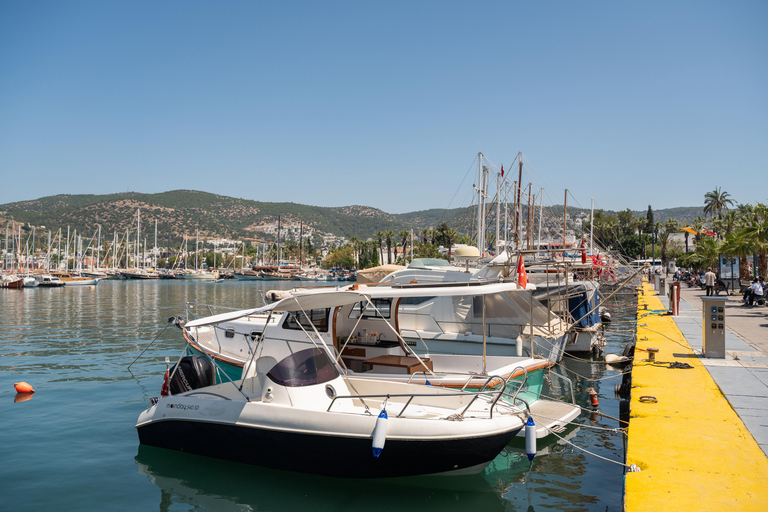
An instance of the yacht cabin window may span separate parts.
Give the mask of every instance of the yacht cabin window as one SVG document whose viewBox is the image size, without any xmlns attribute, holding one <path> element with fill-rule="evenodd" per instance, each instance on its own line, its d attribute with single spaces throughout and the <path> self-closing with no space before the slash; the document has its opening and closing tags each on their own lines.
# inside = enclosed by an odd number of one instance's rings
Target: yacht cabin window
<svg viewBox="0 0 768 512">
<path fill-rule="evenodd" d="M 315 329 L 319 332 L 328 332 L 328 320 L 329 308 L 317 309 L 289 313 L 283 323 L 283 329 L 304 330 L 311 332 Z"/>
<path fill-rule="evenodd" d="M 423 297 L 403 297 L 400 302 L 400 306 L 407 305 L 419 305 L 435 298 L 435 296 L 427 296 Z"/>
<path fill-rule="evenodd" d="M 391 315 L 391 307 L 392 299 L 388 298 L 383 299 L 375 298 L 370 300 L 374 307 L 366 301 L 361 301 L 354 305 L 349 315 L 349 319 L 356 319 L 362 317 L 363 319 L 376 318 L 382 318 L 389 319 Z"/>
</svg>

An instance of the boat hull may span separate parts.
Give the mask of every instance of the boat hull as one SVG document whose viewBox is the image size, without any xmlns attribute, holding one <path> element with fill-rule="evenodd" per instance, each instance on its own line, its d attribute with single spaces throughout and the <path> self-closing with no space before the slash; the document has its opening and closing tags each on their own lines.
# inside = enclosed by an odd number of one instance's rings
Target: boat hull
<svg viewBox="0 0 768 512">
<path fill-rule="evenodd" d="M 372 456 L 372 438 L 302 433 L 246 426 L 174 419 L 137 426 L 140 442 L 144 444 L 276 469 L 344 478 L 382 478 L 448 473 L 479 473 L 515 436 L 520 429 L 492 435 L 458 439 L 414 440 L 388 439 L 379 458 Z"/>
</svg>

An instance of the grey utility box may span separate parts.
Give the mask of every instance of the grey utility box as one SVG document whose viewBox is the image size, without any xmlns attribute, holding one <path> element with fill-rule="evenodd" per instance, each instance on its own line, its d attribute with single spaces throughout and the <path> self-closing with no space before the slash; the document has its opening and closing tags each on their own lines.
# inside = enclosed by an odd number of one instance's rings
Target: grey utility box
<svg viewBox="0 0 768 512">
<path fill-rule="evenodd" d="M 717 296 L 702 296 L 703 350 L 704 357 L 709 358 L 725 358 L 725 304 L 728 298 Z"/>
<path fill-rule="evenodd" d="M 660 276 L 659 279 L 659 284 L 658 295 L 666 295 L 666 280 L 664 276 Z"/>
</svg>

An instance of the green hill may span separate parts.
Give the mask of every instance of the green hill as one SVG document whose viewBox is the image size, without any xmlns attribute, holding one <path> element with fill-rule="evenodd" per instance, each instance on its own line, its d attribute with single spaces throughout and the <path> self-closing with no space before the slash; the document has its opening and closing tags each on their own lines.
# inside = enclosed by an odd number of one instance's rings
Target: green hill
<svg viewBox="0 0 768 512">
<path fill-rule="evenodd" d="M 193 237 L 198 230 L 201 238 L 224 237 L 234 239 L 273 239 L 275 235 L 266 233 L 274 230 L 279 215 L 284 227 L 297 229 L 300 223 L 304 224 L 305 233 L 312 229 L 315 237 L 326 235 L 364 239 L 373 238 L 378 231 L 399 231 L 413 229 L 416 233 L 433 228 L 444 222 L 460 234 L 471 234 L 476 221 L 474 207 L 423 210 L 400 214 L 390 214 L 368 206 L 321 207 L 291 203 L 270 203 L 236 198 L 192 190 L 177 190 L 154 194 L 146 194 L 129 192 L 104 195 L 59 195 L 0 205 L 0 220 L 13 220 L 26 226 L 45 226 L 45 230 L 74 229 L 83 234 L 92 234 L 101 224 L 103 236 L 135 230 L 137 209 L 141 211 L 142 235 L 153 236 L 155 223 L 161 240 L 179 241 L 185 235 Z M 662 221 L 670 216 L 687 223 L 702 212 L 702 207 L 682 207 L 655 211 L 656 220 Z M 558 231 L 562 217 L 562 206 L 545 207 L 546 231 Z M 588 210 L 569 207 L 568 212 L 571 218 L 588 213 Z M 635 216 L 644 217 L 646 212 L 632 212 Z M 494 219 L 494 210 L 489 208 L 489 219 Z"/>
</svg>

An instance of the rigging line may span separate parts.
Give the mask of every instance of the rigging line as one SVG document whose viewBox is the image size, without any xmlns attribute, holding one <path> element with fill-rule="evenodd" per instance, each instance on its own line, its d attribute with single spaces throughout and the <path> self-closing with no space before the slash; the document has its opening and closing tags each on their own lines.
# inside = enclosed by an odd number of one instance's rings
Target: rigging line
<svg viewBox="0 0 768 512">
<path fill-rule="evenodd" d="M 627 464 L 613 460 L 589 451 L 579 446 L 560 436 L 555 432 L 551 429 L 546 426 L 543 427 L 551 434 L 570 445 L 590 455 L 592 455 L 600 459 L 619 465 L 623 467 L 630 468 L 635 465 Z"/>
<path fill-rule="evenodd" d="M 476 155 L 465 173 L 464 177 L 454 193 L 453 197 L 450 200 L 446 209 L 450 209 L 456 196 L 460 192 L 458 191 L 463 189 L 464 182 L 466 181 L 467 177 L 474 166 L 476 161 L 478 157 Z"/>
</svg>

